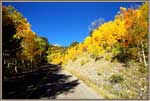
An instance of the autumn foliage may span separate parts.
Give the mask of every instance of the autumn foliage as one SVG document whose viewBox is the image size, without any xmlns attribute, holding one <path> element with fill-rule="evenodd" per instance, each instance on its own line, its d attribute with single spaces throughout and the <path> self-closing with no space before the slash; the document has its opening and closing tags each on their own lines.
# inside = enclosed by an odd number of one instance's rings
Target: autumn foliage
<svg viewBox="0 0 150 101">
<path fill-rule="evenodd" d="M 3 6 L 2 9 L 2 16 L 3 22 L 2 24 L 3 36 L 2 40 L 3 44 L 2 46 L 3 50 L 3 55 L 2 53 L 3 59 L 3 77 L 7 76 L 10 73 L 18 73 L 27 72 L 35 70 L 38 66 L 47 61 L 47 55 L 48 43 L 47 39 L 36 35 L 31 29 L 31 25 L 28 23 L 27 19 L 23 18 L 24 17 L 11 6 L 9 6 L 7 7 Z"/>
<path fill-rule="evenodd" d="M 46 38 L 39 36 L 34 32 L 32 31 L 31 26 L 27 19 L 13 7 L 12 6 L 2 7 L 2 68 L 3 80 L 8 80 L 11 74 L 32 72 L 37 70 L 44 64 L 50 63 L 60 65 L 65 68 L 66 68 L 68 64 L 71 64 L 69 68 L 70 70 L 72 68 L 80 71 L 75 74 L 83 73 L 84 77 L 92 76 L 91 79 L 93 79 L 92 84 L 96 80 L 95 84 L 101 88 L 104 88 L 115 95 L 120 96 L 120 98 L 131 98 L 129 99 L 138 98 L 147 99 L 148 90 L 147 92 L 148 83 L 147 79 L 148 71 L 148 25 L 148 1 L 137 8 L 128 8 L 120 7 L 120 11 L 116 15 L 112 21 L 104 22 L 104 20 L 102 19 L 95 20 L 94 26 L 90 26 L 89 36 L 86 37 L 83 42 L 73 42 L 68 46 L 66 47 L 54 45 L 48 42 Z M 119 84 L 121 88 L 118 87 L 114 88 L 113 87 Z M 81 77 L 80 79 L 84 81 L 88 81 Z M 99 77 L 101 81 L 97 81 Z M 114 75 L 109 73 L 114 72 Z M 94 66 L 95 70 L 91 67 Z M 109 79 L 106 78 L 110 75 Z M 85 66 L 86 70 L 83 69 Z M 85 72 L 87 69 L 88 73 Z M 118 63 L 120 65 L 115 65 Z"/>
<path fill-rule="evenodd" d="M 92 30 L 89 36 L 86 37 L 82 43 L 80 43 L 73 47 L 67 48 L 65 53 L 63 55 L 59 53 L 57 53 L 57 60 L 55 57 L 55 63 L 60 63 L 60 60 L 62 63 L 66 63 L 66 62 L 75 58 L 79 55 L 86 53 L 90 54 L 95 58 L 109 52 L 113 54 L 111 58 L 113 58 L 112 59 L 116 57 L 119 60 L 121 60 L 121 62 L 126 61 L 129 59 L 133 59 L 142 63 L 146 66 L 147 66 L 148 57 L 147 56 L 148 52 L 147 50 L 148 42 L 147 38 L 148 34 L 148 3 L 145 3 L 137 9 L 120 7 L 120 11 L 115 17 L 113 21 L 106 22 L 101 24 L 100 26 L 95 29 Z"/>
</svg>

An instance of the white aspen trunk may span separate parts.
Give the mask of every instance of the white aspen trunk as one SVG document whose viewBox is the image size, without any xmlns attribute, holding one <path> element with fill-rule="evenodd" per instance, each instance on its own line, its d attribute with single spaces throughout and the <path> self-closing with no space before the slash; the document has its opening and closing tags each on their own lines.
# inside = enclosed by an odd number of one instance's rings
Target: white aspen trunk
<svg viewBox="0 0 150 101">
<path fill-rule="evenodd" d="M 17 74 L 17 64 L 18 66 L 17 61 L 18 60 L 14 59 L 15 63 L 14 66 L 15 64 L 15 71 Z"/>
<path fill-rule="evenodd" d="M 139 62 L 142 62 L 141 54 L 140 50 L 138 53 L 139 57 L 138 55 L 139 59 Z"/>
<path fill-rule="evenodd" d="M 141 40 L 141 42 L 142 52 L 144 64 L 146 68 L 147 65 L 145 57 L 145 54 L 143 44 Z"/>
<path fill-rule="evenodd" d="M 17 66 L 15 66 L 15 71 L 17 74 Z"/>
<path fill-rule="evenodd" d="M 10 63 L 8 63 L 8 65 L 7 66 L 9 70 L 10 67 Z"/>
<path fill-rule="evenodd" d="M 24 60 L 22 60 L 22 64 L 20 64 L 24 67 L 22 68 L 25 68 Z"/>
</svg>

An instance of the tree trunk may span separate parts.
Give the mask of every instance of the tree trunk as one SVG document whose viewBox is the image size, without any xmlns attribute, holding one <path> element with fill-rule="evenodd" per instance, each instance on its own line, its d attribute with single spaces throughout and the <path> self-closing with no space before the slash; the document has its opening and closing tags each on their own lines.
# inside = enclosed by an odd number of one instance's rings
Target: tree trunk
<svg viewBox="0 0 150 101">
<path fill-rule="evenodd" d="M 139 61 L 140 62 L 142 62 L 141 54 L 140 50 L 138 53 Z"/>
<path fill-rule="evenodd" d="M 144 49 L 143 42 L 141 40 L 141 45 L 143 58 L 145 68 L 147 66 L 147 62 L 146 62 Z"/>
<path fill-rule="evenodd" d="M 33 61 L 32 57 L 30 61 L 31 63 L 31 70 L 32 72 L 34 68 L 33 67 Z"/>
<path fill-rule="evenodd" d="M 17 74 L 18 70 L 17 72 L 17 66 L 18 64 L 16 59 L 14 59 L 15 63 L 14 62 L 15 67 L 15 71 Z"/>
<path fill-rule="evenodd" d="M 15 66 L 15 71 L 17 74 L 17 66 Z"/>
</svg>

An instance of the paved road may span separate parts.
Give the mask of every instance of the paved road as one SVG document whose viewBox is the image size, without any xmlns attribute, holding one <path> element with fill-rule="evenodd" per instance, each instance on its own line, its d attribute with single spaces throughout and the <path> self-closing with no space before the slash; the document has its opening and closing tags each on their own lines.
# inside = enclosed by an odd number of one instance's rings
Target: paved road
<svg viewBox="0 0 150 101">
<path fill-rule="evenodd" d="M 41 68 L 37 71 L 17 75 L 17 76 L 15 75 L 9 79 L 5 81 L 3 81 L 3 98 L 6 99 L 103 99 L 103 97 L 100 97 L 94 90 L 90 88 L 85 84 L 74 76 L 66 71 L 62 69 L 58 65 L 46 64 L 48 65 L 41 66 Z"/>
</svg>

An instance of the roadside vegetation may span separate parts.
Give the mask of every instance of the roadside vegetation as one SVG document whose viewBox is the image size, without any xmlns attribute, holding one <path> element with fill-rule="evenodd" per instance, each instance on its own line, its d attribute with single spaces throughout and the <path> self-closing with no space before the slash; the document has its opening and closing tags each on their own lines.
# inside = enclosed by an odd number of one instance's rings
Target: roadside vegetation
<svg viewBox="0 0 150 101">
<path fill-rule="evenodd" d="M 90 32 L 90 35 L 85 38 L 83 42 L 80 43 L 76 41 L 72 43 L 67 47 L 58 46 L 49 44 L 47 39 L 43 37 L 39 36 L 31 30 L 31 26 L 25 18 L 11 6 L 3 7 L 2 12 L 3 21 L 2 25 L 3 35 L 3 47 L 2 45 L 3 51 L 2 55 L 3 57 L 3 79 L 7 79 L 10 73 L 21 73 L 26 72 L 33 71 L 39 68 L 39 66 L 45 63 L 51 63 L 59 65 L 73 74 L 83 81 L 88 85 L 94 89 L 101 95 L 109 99 L 148 99 L 148 3 L 146 2 L 137 9 L 120 7 L 119 13 L 115 16 L 113 21 L 105 22 L 101 23 Z"/>
<path fill-rule="evenodd" d="M 2 8 L 2 34 L 3 32 L 2 39 L 2 50 L 3 48 L 2 54 L 3 62 L 2 60 L 3 79 L 7 79 L 10 74 L 15 73 L 20 73 L 34 71 L 38 69 L 41 64 L 47 63 L 47 51 L 49 46 L 48 41 L 46 38 L 39 36 L 31 30 L 31 26 L 28 22 L 16 9 L 11 6 L 5 7 L 4 5 Z"/>
<path fill-rule="evenodd" d="M 113 21 L 105 22 L 101 22 L 101 24 L 91 31 L 89 37 L 88 35 L 82 43 L 77 43 L 74 45 L 69 47 L 64 51 L 58 52 L 60 53 L 55 54 L 56 52 L 52 53 L 56 56 L 50 57 L 52 58 L 48 57 L 48 61 L 53 63 L 60 64 L 67 70 L 71 71 L 75 75 L 80 79 L 84 81 L 88 85 L 91 83 L 102 90 L 95 89 L 102 95 L 108 98 L 119 99 L 148 99 L 148 3 L 145 3 L 137 9 L 120 7 L 119 13 L 115 16 Z M 50 53 L 49 56 L 53 56 Z"/>
<path fill-rule="evenodd" d="M 98 60 L 96 63 L 94 59 L 89 59 L 89 62 L 84 65 L 80 65 L 80 61 L 85 57 L 83 56 L 79 58 L 74 62 L 70 61 L 69 61 L 67 65 L 64 66 L 65 69 L 73 74 L 83 81 L 92 88 L 96 90 L 98 93 L 106 98 L 111 99 L 147 99 L 148 97 L 148 68 L 141 66 L 141 64 L 134 61 L 129 62 L 127 68 L 123 63 L 115 62 L 111 62 L 104 59 Z"/>
</svg>

